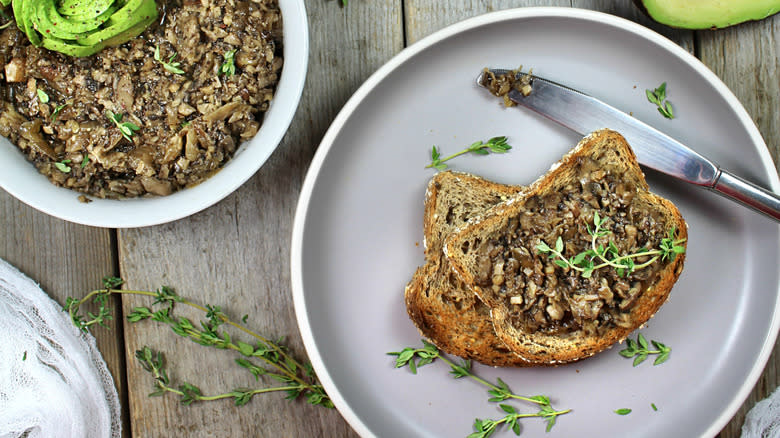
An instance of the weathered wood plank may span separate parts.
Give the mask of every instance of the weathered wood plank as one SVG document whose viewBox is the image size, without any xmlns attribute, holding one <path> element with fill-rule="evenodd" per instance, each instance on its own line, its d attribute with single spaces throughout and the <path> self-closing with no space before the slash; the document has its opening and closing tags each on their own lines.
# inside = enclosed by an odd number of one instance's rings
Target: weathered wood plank
<svg viewBox="0 0 780 438">
<path fill-rule="evenodd" d="M 63 305 L 68 296 L 81 297 L 89 291 L 100 287 L 102 277 L 114 274 L 115 256 L 112 252 L 111 230 L 81 226 L 50 217 L 18 201 L 0 189 L 0 257 L 16 267 L 35 281 L 56 301 Z M 93 330 L 97 345 L 111 372 L 120 395 L 120 400 L 126 400 L 126 378 L 124 370 L 124 349 L 122 345 L 122 322 L 114 320 L 109 325 L 111 330 L 101 329 Z M 123 425 L 125 436 L 129 436 L 129 425 L 125 414 Z M 119 311 L 119 300 L 114 300 L 113 305 L 114 315 Z"/>
<path fill-rule="evenodd" d="M 572 7 L 591 9 L 607 13 L 627 19 L 640 24 L 657 32 L 675 42 L 683 48 L 692 53 L 694 52 L 694 33 L 691 31 L 675 29 L 659 24 L 650 19 L 637 8 L 633 3 L 628 1 L 618 2 L 607 0 L 572 0 Z"/>
<path fill-rule="evenodd" d="M 701 60 L 731 89 L 752 117 L 763 137 L 776 164 L 780 155 L 780 119 L 776 116 L 780 105 L 780 15 L 762 21 L 748 23 L 716 31 L 704 31 L 698 33 Z"/>
<path fill-rule="evenodd" d="M 570 6 L 570 0 L 512 0 L 508 1 L 490 0 L 446 0 L 441 1 L 419 0 L 405 0 L 405 12 L 406 44 L 410 45 L 438 30 L 460 21 L 486 13 L 513 8 L 536 6 Z"/>
<path fill-rule="evenodd" d="M 780 16 L 776 16 L 759 22 L 748 23 L 717 31 L 704 31 L 698 33 L 699 51 L 701 60 L 720 77 L 735 94 L 752 117 L 763 137 L 774 160 L 776 168 L 780 170 L 780 121 L 777 115 L 780 104 Z M 746 401 L 736 415 L 720 434 L 720 438 L 738 438 L 741 434 L 741 429 L 746 413 L 759 401 L 771 394 L 780 384 L 778 369 L 780 365 L 780 343 L 777 343 L 762 376 Z"/>
<path fill-rule="evenodd" d="M 345 9 L 336 1 L 307 2 L 311 36 L 310 61 L 307 82 L 300 108 L 284 141 L 257 175 L 235 193 L 217 205 L 193 217 L 158 227 L 120 231 L 121 270 L 130 288 L 155 288 L 164 283 L 197 302 L 220 305 L 225 313 L 239 319 L 247 313 L 249 327 L 270 337 L 284 336 L 297 358 L 304 355 L 291 300 L 289 255 L 292 221 L 302 180 L 315 149 L 338 110 L 367 76 L 402 48 L 401 3 L 351 1 Z M 256 397 L 245 407 L 236 407 L 228 400 L 184 407 L 172 396 L 149 399 L 151 379 L 134 360 L 128 366 L 131 413 L 135 436 L 170 436 L 180 434 L 220 437 L 249 436 L 353 436 L 354 432 L 336 411 L 308 405 L 304 400 L 286 401 L 283 394 L 268 394 Z M 240 386 L 259 387 L 252 376 L 234 363 L 235 354 L 198 347 L 149 322 L 127 326 L 127 353 L 130 358 L 136 349 L 146 345 L 164 352 L 170 364 L 169 372 L 173 382 L 185 380 L 198 385 L 209 394 Z M 149 301 L 129 298 L 124 301 L 125 310 Z"/>
</svg>

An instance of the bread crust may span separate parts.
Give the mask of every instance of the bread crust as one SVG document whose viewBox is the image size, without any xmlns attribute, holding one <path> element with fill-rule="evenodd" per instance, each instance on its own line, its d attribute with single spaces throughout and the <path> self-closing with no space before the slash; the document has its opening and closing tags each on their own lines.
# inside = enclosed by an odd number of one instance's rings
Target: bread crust
<svg viewBox="0 0 780 438">
<path fill-rule="evenodd" d="M 404 292 L 406 306 L 409 316 L 422 335 L 444 352 L 480 362 L 492 366 L 527 366 L 526 362 L 508 349 L 495 335 L 489 310 L 472 291 L 456 278 L 442 252 L 443 241 L 449 233 L 475 215 L 520 191 L 521 187 L 498 184 L 470 174 L 448 171 L 437 173 L 429 182 L 426 192 L 423 226 L 425 241 L 425 264 L 419 267 Z"/>
<path fill-rule="evenodd" d="M 508 348 L 532 364 L 549 365 L 576 361 L 593 355 L 625 339 L 631 332 L 645 324 L 659 309 L 667 299 L 672 288 L 682 271 L 685 255 L 681 253 L 664 266 L 654 283 L 642 291 L 629 313 L 630 326 L 625 327 L 614 324 L 603 333 L 595 334 L 573 331 L 550 334 L 539 331 L 528 333 L 512 324 L 512 320 L 517 311 L 489 287 L 482 287 L 478 284 L 473 251 L 464 250 L 467 244 L 475 239 L 486 239 L 506 228 L 509 218 L 516 217 L 523 211 L 528 200 L 559 189 L 562 183 L 577 177 L 575 170 L 578 159 L 608 150 L 607 155 L 625 170 L 624 178 L 629 178 L 636 183 L 636 200 L 663 218 L 665 229 L 676 228 L 678 239 L 687 239 L 687 226 L 678 209 L 669 201 L 649 192 L 644 177 L 633 152 L 620 134 L 610 130 L 599 130 L 582 139 L 579 143 L 546 173 L 520 194 L 496 206 L 463 226 L 446 239 L 443 251 L 453 270 L 464 283 L 468 285 L 490 309 L 495 332 Z"/>
</svg>

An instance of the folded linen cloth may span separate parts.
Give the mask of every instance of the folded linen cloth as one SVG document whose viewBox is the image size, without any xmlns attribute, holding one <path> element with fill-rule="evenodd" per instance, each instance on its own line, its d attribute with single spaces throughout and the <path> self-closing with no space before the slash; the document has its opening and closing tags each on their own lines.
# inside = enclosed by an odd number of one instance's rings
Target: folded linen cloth
<svg viewBox="0 0 780 438">
<path fill-rule="evenodd" d="M 68 315 L 37 284 L 0 258 L 0 383 L 0 438 L 34 437 L 79 437 L 90 438 L 120 437 L 121 429 L 119 400 L 112 378 L 92 336 L 79 330 L 72 324 Z"/>
</svg>

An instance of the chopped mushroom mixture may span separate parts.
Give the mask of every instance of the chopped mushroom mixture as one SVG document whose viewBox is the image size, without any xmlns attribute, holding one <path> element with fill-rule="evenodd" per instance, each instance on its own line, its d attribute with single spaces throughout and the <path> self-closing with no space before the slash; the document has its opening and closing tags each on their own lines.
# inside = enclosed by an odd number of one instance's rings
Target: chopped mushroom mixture
<svg viewBox="0 0 780 438">
<path fill-rule="evenodd" d="M 665 236 L 662 220 L 644 205 L 638 205 L 635 199 L 636 187 L 611 168 L 600 167 L 595 160 L 584 159 L 578 164 L 585 169 L 577 174 L 587 175 L 575 183 L 542 197 L 534 197 L 527 202 L 525 212 L 509 220 L 508 233 L 479 244 L 479 275 L 476 283 L 483 288 L 489 288 L 504 300 L 511 311 L 513 325 L 529 333 L 539 331 L 554 335 L 581 329 L 590 334 L 597 334 L 613 325 L 629 327 L 631 309 L 648 285 L 653 283 L 663 267 L 660 261 L 621 277 L 614 268 L 593 271 L 591 278 L 585 278 L 575 270 L 558 266 L 546 254 L 538 254 L 536 247 L 542 240 L 552 245 L 560 236 L 565 244 L 563 254 L 569 258 L 590 248 L 594 212 L 606 219 L 602 226 L 609 234 L 598 239 L 596 244 L 607 245 L 609 241 L 615 242 L 621 254 L 634 253 L 641 248 L 656 248 Z M 638 263 L 646 261 L 647 257 L 637 259 Z"/>
<path fill-rule="evenodd" d="M 282 22 L 277 0 L 161 0 L 158 4 L 160 18 L 140 36 L 120 46 L 108 48 L 88 58 L 73 58 L 32 46 L 16 26 L 9 26 L 0 32 L 0 65 L 4 65 L 0 91 L 0 133 L 17 145 L 32 163 L 55 184 L 101 198 L 117 198 L 169 194 L 182 188 L 198 184 L 220 169 L 233 155 L 239 145 L 255 135 L 272 98 L 282 67 Z"/>
</svg>

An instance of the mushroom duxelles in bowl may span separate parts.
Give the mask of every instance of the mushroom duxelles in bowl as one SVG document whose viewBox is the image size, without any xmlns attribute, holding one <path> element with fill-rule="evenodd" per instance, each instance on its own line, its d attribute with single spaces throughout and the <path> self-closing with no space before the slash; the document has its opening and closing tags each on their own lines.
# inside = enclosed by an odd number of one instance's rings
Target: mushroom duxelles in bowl
<svg viewBox="0 0 780 438">
<path fill-rule="evenodd" d="M 185 217 L 218 202 L 250 178 L 273 152 L 286 131 L 297 108 L 304 83 L 308 58 L 308 31 L 303 0 L 278 0 L 283 32 L 274 36 L 263 10 L 266 0 L 158 1 L 159 19 L 139 36 L 119 46 L 110 47 L 88 57 L 74 58 L 18 42 L 26 53 L 44 53 L 32 59 L 35 64 L 23 66 L 24 81 L 15 84 L 4 70 L 1 97 L 0 133 L 13 139 L 0 139 L 0 158 L 4 164 L 0 177 L 0 186 L 18 199 L 50 215 L 77 223 L 107 227 L 136 227 L 162 223 Z M 253 50 L 251 34 L 276 38 L 277 50 Z M 9 64 L 20 49 L 5 48 L 4 66 Z M 1 36 L 20 38 L 21 32 L 6 28 Z M 56 77 L 61 74 L 71 74 L 70 84 Z M 233 58 L 235 73 L 230 74 L 229 58 Z M 230 32 L 240 24 L 242 31 Z"/>
</svg>

